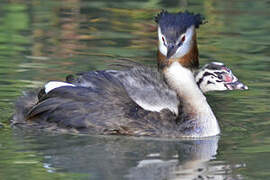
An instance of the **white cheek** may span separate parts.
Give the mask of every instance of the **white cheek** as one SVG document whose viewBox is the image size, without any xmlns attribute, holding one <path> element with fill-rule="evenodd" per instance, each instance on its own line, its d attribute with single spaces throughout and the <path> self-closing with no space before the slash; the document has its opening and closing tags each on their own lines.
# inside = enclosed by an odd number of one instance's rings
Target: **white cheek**
<svg viewBox="0 0 270 180">
<path fill-rule="evenodd" d="M 158 28 L 158 32 L 159 44 L 159 51 L 165 56 L 167 56 L 167 48 L 164 44 L 162 38 L 161 30 L 159 26 Z"/>
<path fill-rule="evenodd" d="M 203 92 L 205 93 L 211 91 L 222 91 L 227 90 L 223 83 L 207 84 L 207 80 L 203 82 L 202 82 L 200 86 L 200 87 L 202 91 Z"/>
<path fill-rule="evenodd" d="M 176 52 L 174 56 L 171 57 L 176 58 L 182 57 L 187 54 L 190 50 L 193 44 L 192 38 L 194 34 L 195 31 L 194 26 L 190 26 L 192 27 L 188 28 L 185 34 L 186 38 L 184 42 Z"/>
<path fill-rule="evenodd" d="M 167 46 L 166 48 L 162 42 L 160 42 L 159 47 L 159 51 L 165 56 L 167 56 Z"/>
</svg>

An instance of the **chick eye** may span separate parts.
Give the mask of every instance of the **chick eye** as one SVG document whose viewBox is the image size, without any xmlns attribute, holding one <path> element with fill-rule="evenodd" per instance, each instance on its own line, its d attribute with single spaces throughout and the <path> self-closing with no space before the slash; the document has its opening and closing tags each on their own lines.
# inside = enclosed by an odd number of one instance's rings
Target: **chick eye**
<svg viewBox="0 0 270 180">
<path fill-rule="evenodd" d="M 218 77 L 218 79 L 223 79 L 223 76 L 219 74 Z"/>
</svg>

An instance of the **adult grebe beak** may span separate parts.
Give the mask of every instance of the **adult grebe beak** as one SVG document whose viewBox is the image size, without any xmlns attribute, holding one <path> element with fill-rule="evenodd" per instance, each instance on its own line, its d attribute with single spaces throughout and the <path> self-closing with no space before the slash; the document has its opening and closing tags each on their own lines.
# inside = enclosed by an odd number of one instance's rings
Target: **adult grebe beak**
<svg viewBox="0 0 270 180">
<path fill-rule="evenodd" d="M 178 46 L 174 44 L 169 44 L 167 47 L 167 54 L 166 59 L 170 59 L 176 52 L 179 47 L 180 46 Z"/>
</svg>

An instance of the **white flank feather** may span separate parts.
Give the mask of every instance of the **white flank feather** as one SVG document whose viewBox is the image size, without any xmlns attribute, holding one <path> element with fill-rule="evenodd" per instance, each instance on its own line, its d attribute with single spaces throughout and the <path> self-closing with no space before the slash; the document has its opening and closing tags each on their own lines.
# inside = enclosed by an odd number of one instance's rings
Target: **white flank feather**
<svg viewBox="0 0 270 180">
<path fill-rule="evenodd" d="M 69 83 L 57 81 L 51 81 L 46 84 L 45 85 L 45 93 L 47 94 L 52 90 L 60 87 L 69 86 L 75 87 L 75 85 Z"/>
</svg>

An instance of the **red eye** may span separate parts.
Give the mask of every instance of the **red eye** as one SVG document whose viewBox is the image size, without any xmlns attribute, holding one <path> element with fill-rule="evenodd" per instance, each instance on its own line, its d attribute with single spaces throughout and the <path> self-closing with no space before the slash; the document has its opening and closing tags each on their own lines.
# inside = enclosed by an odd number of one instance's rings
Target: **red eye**
<svg viewBox="0 0 270 180">
<path fill-rule="evenodd" d="M 181 40 L 183 43 L 185 40 L 185 36 L 183 36 Z"/>
<path fill-rule="evenodd" d="M 163 36 L 162 35 L 162 39 L 165 44 L 165 40 Z"/>
</svg>

